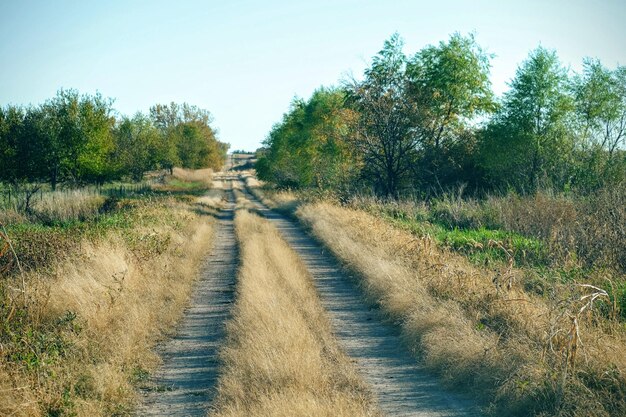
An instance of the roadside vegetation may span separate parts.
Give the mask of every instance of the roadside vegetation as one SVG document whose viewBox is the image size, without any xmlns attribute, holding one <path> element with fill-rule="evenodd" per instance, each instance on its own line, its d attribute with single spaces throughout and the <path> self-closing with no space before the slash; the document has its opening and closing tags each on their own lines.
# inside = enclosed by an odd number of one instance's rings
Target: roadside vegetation
<svg viewBox="0 0 626 417">
<path fill-rule="evenodd" d="M 412 56 L 404 55 L 402 39 L 395 34 L 386 42 L 360 80 L 350 80 L 335 88 L 320 88 L 307 100 L 295 99 L 281 121 L 273 127 L 259 152 L 256 167 L 259 178 L 282 188 L 330 190 L 345 194 L 363 193 L 396 199 L 408 196 L 429 199 L 463 186 L 467 194 L 480 197 L 488 193 L 502 194 L 511 191 L 524 195 L 546 190 L 587 195 L 603 188 L 623 187 L 626 173 L 626 67 L 611 69 L 594 59 L 585 59 L 581 74 L 573 74 L 562 66 L 555 51 L 538 46 L 520 65 L 510 83 L 510 89 L 501 97 L 494 97 L 489 80 L 490 55 L 479 46 L 473 37 L 454 34 L 447 41 L 425 47 Z"/>
<path fill-rule="evenodd" d="M 626 70 L 621 65 L 611 70 L 595 59 L 585 59 L 582 73 L 575 74 L 561 66 L 556 52 L 539 46 L 520 65 L 503 97 L 493 95 L 489 81 L 489 55 L 471 36 L 453 35 L 446 41 L 424 47 L 411 57 L 404 54 L 401 37 L 392 35 L 361 78 L 345 81 L 337 88 L 321 88 L 307 100 L 296 100 L 258 151 L 257 173 L 265 185 L 248 182 L 252 192 L 267 204 L 295 216 L 349 267 L 368 299 L 401 328 L 408 347 L 447 383 L 480 396 L 491 415 L 586 416 L 623 415 L 626 404 L 626 277 Z"/>
<path fill-rule="evenodd" d="M 405 342 L 424 363 L 451 385 L 472 392 L 484 400 L 488 410 L 495 415 L 621 415 L 626 398 L 626 381 L 622 372 L 625 366 L 626 334 L 617 293 L 619 282 L 603 271 L 586 272 L 518 266 L 513 255 L 507 252 L 501 261 L 489 251 L 506 251 L 505 242 L 494 240 L 493 247 L 484 246 L 485 258 L 491 259 L 489 268 L 469 257 L 463 248 L 459 254 L 444 247 L 428 234 L 419 234 L 396 227 L 387 220 L 363 211 L 322 202 L 303 205 L 296 212 L 297 217 L 354 272 L 357 282 L 373 305 L 378 305 L 390 319 L 401 327 Z M 600 285 L 608 286 L 614 291 L 605 291 Z"/>
<path fill-rule="evenodd" d="M 370 393 L 358 376 L 348 357 L 340 350 L 332 334 L 329 321 L 321 305 L 308 273 L 299 258 L 268 222 L 260 217 L 240 208 L 235 219 L 237 238 L 240 244 L 241 265 L 237 285 L 237 297 L 227 329 L 227 341 L 221 353 L 223 368 L 218 384 L 218 395 L 210 416 L 376 416 L 380 415 Z"/>
<path fill-rule="evenodd" d="M 176 169 L 173 176 L 163 174 L 158 186 L 137 191 L 127 190 L 122 194 L 94 193 L 92 189 L 48 191 L 34 200 L 29 211 L 0 209 L 0 318 L 0 416 L 116 416 L 131 415 L 137 397 L 136 388 L 146 382 L 149 374 L 159 363 L 158 356 L 151 350 L 157 341 L 165 336 L 181 315 L 202 261 L 212 243 L 213 201 L 204 202 L 196 196 L 208 190 L 207 172 L 194 172 Z"/>
<path fill-rule="evenodd" d="M 42 189 L 75 188 L 89 184 L 101 185 L 114 181 L 140 182 L 148 171 L 166 169 L 172 171 L 175 166 L 190 169 L 210 168 L 216 170 L 221 168 L 225 161 L 228 145 L 219 141 L 212 125 L 212 116 L 208 111 L 186 104 L 154 105 L 147 116 L 138 112 L 134 117 L 117 116 L 110 99 L 106 99 L 99 95 L 82 95 L 74 90 L 60 90 L 55 97 L 39 105 L 24 107 L 9 105 L 0 108 L 0 182 L 3 192 L 24 193 L 27 197 Z M 28 197 L 24 202 L 26 211 L 30 208 Z"/>
</svg>

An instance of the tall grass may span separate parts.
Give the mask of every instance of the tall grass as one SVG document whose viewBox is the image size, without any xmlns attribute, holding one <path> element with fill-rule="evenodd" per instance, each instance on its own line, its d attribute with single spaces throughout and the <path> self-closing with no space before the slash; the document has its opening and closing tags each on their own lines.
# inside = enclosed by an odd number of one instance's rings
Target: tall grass
<svg viewBox="0 0 626 417">
<path fill-rule="evenodd" d="M 464 257 L 444 249 L 428 234 L 419 236 L 394 226 L 382 218 L 357 210 L 326 203 L 302 205 L 295 214 L 353 271 L 357 281 L 372 304 L 378 305 L 389 318 L 401 327 L 404 340 L 424 363 L 451 385 L 473 392 L 483 400 L 493 415 L 527 416 L 532 415 L 593 416 L 622 415 L 626 401 L 626 332 L 619 322 L 604 315 L 599 307 L 603 302 L 608 308 L 614 301 L 607 292 L 597 287 L 573 283 L 552 285 L 540 294 L 530 290 L 524 272 L 505 262 L 494 270 L 474 266 Z M 420 215 L 427 212 L 418 208 Z"/>
<path fill-rule="evenodd" d="M 306 270 L 297 256 L 268 222 L 246 211 L 239 211 L 235 219 L 237 236 L 241 246 L 241 265 L 237 287 L 237 297 L 232 317 L 227 327 L 227 343 L 221 354 L 223 370 L 219 380 L 217 400 L 211 416 L 373 416 L 379 415 L 371 396 L 357 375 L 349 359 L 340 350 L 331 332 L 330 325 Z"/>
<path fill-rule="evenodd" d="M 430 202 L 406 200 L 402 201 L 383 201 L 367 197 L 353 197 L 350 202 L 350 206 L 396 219 L 432 224 L 447 229 L 475 230 L 486 229 L 512 232 L 543 243 L 553 265 L 564 264 L 586 268 L 607 268 L 626 273 L 626 187 L 600 190 L 596 195 L 584 197 L 557 195 L 547 192 L 541 192 L 528 197 L 511 194 L 502 197 L 492 196 L 482 200 L 463 198 L 457 193 L 448 194 Z M 433 231 L 426 227 L 425 233 Z"/>
<path fill-rule="evenodd" d="M 32 214 L 37 221 L 45 223 L 58 223 L 72 221 L 84 221 L 92 219 L 98 216 L 105 201 L 104 196 L 78 189 L 66 192 L 55 192 L 45 193 L 41 198 L 34 201 L 32 209 Z"/>
<path fill-rule="evenodd" d="M 213 170 L 209 168 L 193 170 L 176 167 L 172 171 L 172 177 L 181 181 L 188 182 L 203 182 L 209 185 L 213 184 L 212 183 Z"/>
<path fill-rule="evenodd" d="M 19 302 L 12 276 L 4 276 L 0 286 L 0 315 L 3 321 L 0 333 L 0 416 L 106 416 L 131 414 L 136 395 L 134 385 L 157 366 L 159 359 L 151 350 L 157 340 L 170 330 L 182 312 L 201 261 L 212 240 L 211 219 L 193 213 L 188 206 L 172 199 L 117 203 L 128 207 L 75 226 L 47 226 L 39 224 L 15 225 L 8 231 L 15 237 L 20 255 L 46 258 L 45 262 L 31 261 L 25 273 L 26 298 Z M 40 211 L 58 220 L 75 216 L 77 211 L 66 203 L 63 207 L 41 206 Z M 20 241 L 35 246 L 32 251 L 25 251 L 28 246 L 19 246 Z M 89 202 L 78 201 L 78 207 L 91 207 Z"/>
</svg>

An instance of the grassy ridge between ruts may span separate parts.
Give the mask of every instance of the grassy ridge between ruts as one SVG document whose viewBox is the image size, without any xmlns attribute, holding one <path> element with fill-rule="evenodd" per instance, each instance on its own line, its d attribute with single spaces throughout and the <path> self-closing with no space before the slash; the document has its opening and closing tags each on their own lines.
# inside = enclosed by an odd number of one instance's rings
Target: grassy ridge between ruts
<svg viewBox="0 0 626 417">
<path fill-rule="evenodd" d="M 195 204 L 195 198 L 169 184 L 167 193 L 156 192 L 122 199 L 93 197 L 99 201 L 57 201 L 46 222 L 8 213 L 15 221 L 6 224 L 6 238 L 10 238 L 16 257 L 10 252 L 2 256 L 4 272 L 0 286 L 0 416 L 130 416 L 137 397 L 135 386 L 142 383 L 160 361 L 150 348 L 170 330 L 182 313 L 201 263 L 213 239 L 212 218 L 201 204 Z"/>
<path fill-rule="evenodd" d="M 227 342 L 221 353 L 222 371 L 218 383 L 218 395 L 211 414 L 216 417 L 237 416 L 273 416 L 325 416 L 329 417 L 376 416 L 380 415 L 370 393 L 358 376 L 348 357 L 340 349 L 332 334 L 329 321 L 321 305 L 310 277 L 301 261 L 269 222 L 245 210 L 238 210 L 235 221 L 237 238 L 240 244 L 241 265 L 238 277 L 236 302 L 233 308 L 232 317 L 227 326 Z"/>
<path fill-rule="evenodd" d="M 516 260 L 507 246 L 490 237 L 496 246 L 473 251 L 463 247 L 455 249 L 453 232 L 439 231 L 446 236 L 437 237 L 428 233 L 415 233 L 409 226 L 358 210 L 322 202 L 301 205 L 294 214 L 355 273 L 357 281 L 372 304 L 378 305 L 387 316 L 401 327 L 405 341 L 426 364 L 449 384 L 471 391 L 483 399 L 487 412 L 497 415 L 533 415 L 594 416 L 623 415 L 626 402 L 626 333 L 612 298 L 599 287 L 588 285 L 548 285 L 540 292 L 524 278 L 524 273 L 515 267 Z M 521 236 L 517 241 L 511 240 L 508 245 L 526 245 L 526 253 L 541 255 L 541 245 Z M 489 257 L 489 269 L 474 257 L 475 251 Z M 484 237 L 489 232 L 480 232 L 473 240 Z M 525 258 L 531 264 L 544 260 Z"/>
</svg>

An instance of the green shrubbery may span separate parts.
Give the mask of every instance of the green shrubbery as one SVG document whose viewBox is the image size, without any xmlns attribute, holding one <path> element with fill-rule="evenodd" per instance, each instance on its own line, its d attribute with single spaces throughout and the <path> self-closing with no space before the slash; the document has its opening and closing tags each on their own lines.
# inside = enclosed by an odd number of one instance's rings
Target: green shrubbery
<svg viewBox="0 0 626 417">
<path fill-rule="evenodd" d="M 412 56 L 404 55 L 402 40 L 396 35 L 387 41 L 361 79 L 345 83 L 339 88 L 318 90 L 307 100 L 296 99 L 283 119 L 273 127 L 259 153 L 257 168 L 259 177 L 282 188 L 322 188 L 344 193 L 361 192 L 400 199 L 413 195 L 429 199 L 464 185 L 470 195 L 481 196 L 487 193 L 505 194 L 511 190 L 523 196 L 544 189 L 588 195 L 600 189 L 623 185 L 626 180 L 626 67 L 606 68 L 597 60 L 585 59 L 581 74 L 573 74 L 561 64 L 555 51 L 537 47 L 519 66 L 507 92 L 500 98 L 494 97 L 489 80 L 489 55 L 482 50 L 473 37 L 454 34 L 449 40 L 425 47 Z"/>
<path fill-rule="evenodd" d="M 205 168 L 220 169 L 224 162 L 228 145 L 217 140 L 215 131 L 211 126 L 212 118 L 209 112 L 187 104 L 157 105 L 151 108 L 149 117 L 139 113 L 132 117 L 115 118 L 112 101 L 99 95 L 81 95 L 75 90 L 61 90 L 55 97 L 38 106 L 21 107 L 9 105 L 0 109 L 0 183 L 8 184 L 15 190 L 23 189 L 36 191 L 39 184 L 48 183 L 54 191 L 59 184 L 81 185 L 88 184 L 99 184 L 116 179 L 127 178 L 134 181 L 140 181 L 146 171 L 157 169 L 171 169 L 175 166 L 192 169 Z"/>
</svg>

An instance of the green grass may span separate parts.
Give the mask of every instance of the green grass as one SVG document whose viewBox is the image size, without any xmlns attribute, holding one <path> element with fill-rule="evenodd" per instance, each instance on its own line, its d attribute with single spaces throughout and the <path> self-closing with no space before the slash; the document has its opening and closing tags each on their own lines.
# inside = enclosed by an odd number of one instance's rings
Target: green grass
<svg viewBox="0 0 626 417">
<path fill-rule="evenodd" d="M 167 186 L 176 188 L 180 192 L 184 192 L 188 193 L 190 192 L 205 191 L 209 188 L 206 182 L 200 181 L 184 181 L 174 178 L 170 178 L 167 182 Z"/>
<path fill-rule="evenodd" d="M 475 264 L 487 264 L 508 261 L 510 253 L 517 265 L 540 267 L 548 265 L 550 261 L 545 245 L 539 240 L 526 237 L 516 233 L 502 230 L 493 230 L 484 228 L 474 229 L 451 228 L 439 223 L 412 218 L 403 213 L 397 213 L 391 214 L 387 212 L 382 214 L 383 218 L 395 225 L 418 236 L 430 236 L 440 245 L 464 255 Z"/>
<path fill-rule="evenodd" d="M 105 202 L 106 209 L 94 218 L 82 220 L 77 219 L 44 223 L 35 221 L 30 221 L 5 225 L 7 233 L 11 239 L 21 263 L 25 269 L 35 269 L 45 267 L 57 259 L 72 251 L 79 245 L 81 240 L 86 239 L 96 241 L 113 231 L 117 231 L 130 247 L 141 253 L 147 251 L 157 251 L 162 247 L 166 247 L 167 241 L 155 241 L 156 237 L 148 236 L 139 236 L 134 232 L 135 226 L 140 225 L 145 228 L 165 221 L 177 229 L 178 225 L 174 219 L 162 218 L 169 215 L 169 211 L 164 210 L 157 216 L 152 208 L 156 208 L 165 203 L 166 195 L 152 195 L 139 195 L 129 198 L 120 199 L 112 197 Z M 5 257 L 9 256 L 8 252 Z"/>
</svg>

